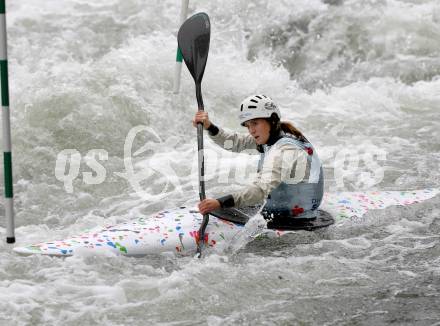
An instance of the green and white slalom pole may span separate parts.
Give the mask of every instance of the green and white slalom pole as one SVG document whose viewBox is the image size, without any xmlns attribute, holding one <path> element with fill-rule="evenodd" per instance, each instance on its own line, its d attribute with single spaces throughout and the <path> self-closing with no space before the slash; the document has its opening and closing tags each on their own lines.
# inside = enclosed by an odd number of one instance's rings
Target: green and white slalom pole
<svg viewBox="0 0 440 326">
<path fill-rule="evenodd" d="M 11 145 L 10 119 L 9 102 L 8 72 L 7 51 L 7 38 L 6 23 L 5 0 L 0 0 L 0 71 L 1 93 L 3 132 L 4 169 L 5 192 L 4 190 L 4 202 L 6 222 L 6 239 L 7 243 L 15 243 L 15 232 L 13 202 L 13 189 L 12 168 Z"/>
<path fill-rule="evenodd" d="M 179 94 L 182 65 L 182 55 L 181 50 L 177 47 L 176 61 L 174 79 L 174 87 L 173 92 L 177 94 L 178 92 Z M 189 0 L 182 0 L 181 5 L 180 19 L 180 23 L 179 28 L 183 23 L 186 19 L 188 10 Z"/>
</svg>

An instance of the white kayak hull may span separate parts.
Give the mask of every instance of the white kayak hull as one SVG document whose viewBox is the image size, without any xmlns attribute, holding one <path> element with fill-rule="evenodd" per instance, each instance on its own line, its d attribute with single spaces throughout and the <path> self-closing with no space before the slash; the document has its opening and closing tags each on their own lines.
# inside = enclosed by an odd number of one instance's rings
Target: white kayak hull
<svg viewBox="0 0 440 326">
<path fill-rule="evenodd" d="M 43 242 L 27 246 L 14 248 L 15 252 L 26 255 L 33 254 L 39 254 L 57 256 L 70 256 L 80 251 L 89 250 L 96 252 L 111 252 L 131 256 L 141 256 L 170 251 L 186 254 L 195 254 L 199 228 L 202 221 L 202 217 L 195 208 L 181 207 L 173 209 L 161 211 L 149 217 L 142 217 L 116 225 L 110 225 L 62 240 Z M 439 193 L 439 189 L 425 189 L 416 191 L 351 192 L 326 194 L 320 208 L 330 213 L 337 222 L 346 219 L 359 219 L 368 211 L 374 209 L 382 209 L 394 205 L 408 205 L 420 202 L 431 198 Z M 242 228 L 242 224 L 233 223 L 211 215 L 204 239 L 206 246 L 214 247 L 221 243 L 228 242 L 235 238 Z M 269 230 L 277 236 L 296 231 Z"/>
</svg>

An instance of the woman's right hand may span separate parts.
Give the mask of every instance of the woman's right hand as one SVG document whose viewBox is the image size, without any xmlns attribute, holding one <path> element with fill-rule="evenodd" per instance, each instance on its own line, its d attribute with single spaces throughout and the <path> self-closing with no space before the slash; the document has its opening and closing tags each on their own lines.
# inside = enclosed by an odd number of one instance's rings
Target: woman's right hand
<svg viewBox="0 0 440 326">
<path fill-rule="evenodd" d="M 206 111 L 197 111 L 194 118 L 192 122 L 194 127 L 197 127 L 197 123 L 201 122 L 203 125 L 204 129 L 208 129 L 211 125 L 208 114 Z"/>
</svg>

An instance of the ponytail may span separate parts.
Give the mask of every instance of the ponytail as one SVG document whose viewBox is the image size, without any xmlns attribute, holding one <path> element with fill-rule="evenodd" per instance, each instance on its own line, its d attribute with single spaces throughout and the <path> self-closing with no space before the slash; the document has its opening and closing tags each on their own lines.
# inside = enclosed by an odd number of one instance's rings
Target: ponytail
<svg viewBox="0 0 440 326">
<path fill-rule="evenodd" d="M 296 128 L 291 122 L 285 121 L 280 121 L 279 117 L 274 113 L 273 113 L 270 118 L 267 119 L 270 124 L 271 124 L 270 135 L 271 137 L 275 137 L 279 135 L 280 131 L 290 134 L 294 136 L 300 141 L 305 143 L 309 143 L 309 142 L 299 129 Z"/>
<path fill-rule="evenodd" d="M 300 131 L 291 123 L 286 121 L 282 121 L 281 123 L 280 121 L 280 127 L 283 132 L 288 133 L 293 135 L 299 140 L 302 142 L 308 142 L 307 138 L 303 135 L 301 131 Z"/>
</svg>

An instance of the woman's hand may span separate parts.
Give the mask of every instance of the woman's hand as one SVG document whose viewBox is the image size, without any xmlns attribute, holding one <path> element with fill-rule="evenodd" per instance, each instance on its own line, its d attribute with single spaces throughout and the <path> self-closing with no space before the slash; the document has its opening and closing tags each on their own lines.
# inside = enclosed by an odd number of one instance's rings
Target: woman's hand
<svg viewBox="0 0 440 326">
<path fill-rule="evenodd" d="M 209 213 L 221 207 L 219 200 L 208 198 L 199 202 L 198 207 L 201 214 L 204 215 Z"/>
<path fill-rule="evenodd" d="M 197 127 L 197 123 L 200 122 L 203 124 L 204 129 L 208 129 L 211 125 L 211 123 L 209 119 L 208 113 L 204 111 L 197 111 L 194 118 L 192 122 L 194 127 Z"/>
</svg>

